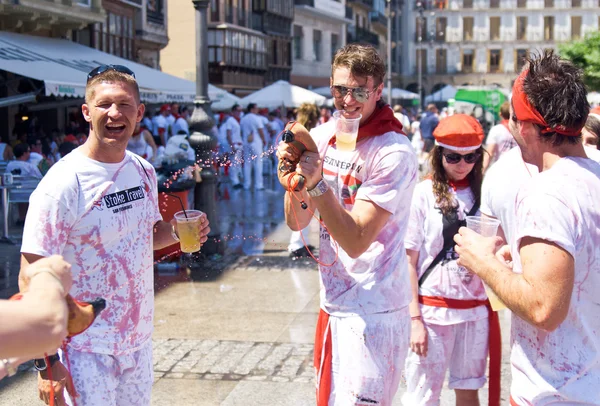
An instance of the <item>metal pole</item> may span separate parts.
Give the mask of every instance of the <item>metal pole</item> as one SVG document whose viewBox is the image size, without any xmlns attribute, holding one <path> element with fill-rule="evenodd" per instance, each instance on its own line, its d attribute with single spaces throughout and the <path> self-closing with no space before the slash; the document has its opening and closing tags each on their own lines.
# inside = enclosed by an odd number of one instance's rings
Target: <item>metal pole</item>
<svg viewBox="0 0 600 406">
<path fill-rule="evenodd" d="M 388 92 L 387 101 L 390 106 L 392 103 L 392 62 L 391 41 L 392 43 L 391 26 L 392 13 L 391 8 L 391 0 L 387 0 L 387 65 L 387 82 Z"/>
<path fill-rule="evenodd" d="M 421 107 L 423 106 L 422 93 L 422 47 L 421 49 L 423 27 L 421 26 L 424 24 L 423 15 L 423 6 L 421 2 L 418 2 L 417 4 L 419 15 L 418 38 L 418 42 L 419 56 L 417 60 L 418 89 L 419 101 Z"/>
<path fill-rule="evenodd" d="M 195 10 L 196 34 L 196 97 L 194 101 L 194 110 L 190 119 L 190 129 L 191 133 L 189 139 L 190 145 L 195 149 L 197 164 L 200 170 L 201 181 L 196 184 L 194 191 L 194 208 L 206 213 L 210 223 L 211 230 L 208 241 L 203 246 L 201 252 L 206 255 L 223 254 L 224 246 L 221 237 L 216 201 L 218 174 L 214 170 L 212 152 L 216 147 L 218 142 L 213 130 L 215 124 L 211 107 L 211 101 L 208 96 L 208 31 L 207 12 L 210 0 L 192 0 Z M 194 270 L 194 263 L 189 267 Z"/>
</svg>

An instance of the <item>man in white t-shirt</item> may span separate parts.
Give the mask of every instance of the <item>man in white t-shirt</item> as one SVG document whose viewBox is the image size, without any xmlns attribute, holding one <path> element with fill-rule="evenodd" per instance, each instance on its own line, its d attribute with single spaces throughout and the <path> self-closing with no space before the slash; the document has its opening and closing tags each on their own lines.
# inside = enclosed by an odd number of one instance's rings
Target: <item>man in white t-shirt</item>
<svg viewBox="0 0 600 406">
<path fill-rule="evenodd" d="M 486 150 L 489 154 L 484 154 L 484 172 L 489 166 L 493 164 L 504 154 L 516 146 L 516 142 L 509 129 L 510 107 L 510 102 L 506 102 L 501 105 L 500 112 L 501 122 L 490 129 L 486 142 Z"/>
<path fill-rule="evenodd" d="M 13 151 L 15 156 L 15 160 L 9 161 L 6 167 L 6 171 L 18 176 L 31 177 L 38 179 L 42 179 L 42 175 L 38 167 L 30 162 L 29 159 L 31 153 L 30 146 L 25 143 L 20 143 L 15 146 Z"/>
<path fill-rule="evenodd" d="M 258 115 L 258 108 L 255 103 L 250 103 L 247 108 L 247 114 L 241 119 L 240 124 L 244 145 L 244 161 L 243 163 L 244 177 L 243 189 L 248 190 L 252 187 L 252 176 L 254 173 L 254 188 L 257 190 L 264 190 L 263 181 L 263 149 L 266 142 L 266 130 L 262 119 Z"/>
<path fill-rule="evenodd" d="M 175 121 L 173 125 L 172 135 L 176 135 L 181 133 L 182 130 L 185 134 L 189 135 L 189 125 L 188 121 L 189 115 L 189 109 L 185 106 L 180 107 L 180 113 L 178 117 Z"/>
<path fill-rule="evenodd" d="M 569 62 L 561 59 L 550 51 L 545 51 L 542 55 L 529 61 L 513 86 L 510 128 L 525 160 L 538 168 L 540 172 L 522 186 L 513 202 L 516 213 L 510 236 L 510 249 L 505 246 L 494 256 L 496 238 L 483 238 L 471 230 L 461 228 L 455 238 L 460 264 L 479 275 L 496 293 L 512 312 L 511 357 L 512 372 L 511 405 L 597 405 L 600 379 L 600 321 L 598 317 L 600 280 L 600 206 L 600 164 L 588 158 L 581 141 L 581 132 L 589 110 L 581 71 Z M 512 260 L 512 269 L 506 264 Z"/>
<path fill-rule="evenodd" d="M 240 179 L 243 160 L 243 144 L 240 127 L 240 116 L 242 112 L 242 108 L 237 104 L 232 107 L 231 114 L 227 117 L 225 119 L 219 130 L 219 138 L 227 147 L 223 149 L 229 153 L 229 161 L 230 165 L 229 172 L 229 176 L 234 189 L 241 189 L 243 186 Z"/>
<path fill-rule="evenodd" d="M 54 386 L 57 405 L 73 405 L 74 391 L 62 392 L 70 375 L 63 363 L 68 355 L 75 390 L 78 394 L 77 405 L 149 405 L 153 381 L 152 358 L 153 300 L 153 249 L 160 249 L 178 243 L 177 224 L 162 221 L 158 206 L 157 178 L 153 166 L 125 149 L 136 125 L 143 117 L 144 105 L 140 103 L 138 86 L 132 71 L 120 65 L 103 65 L 89 72 L 86 88 L 86 102 L 82 107 L 83 116 L 90 125 L 89 136 L 86 142 L 52 167 L 33 194 L 25 225 L 21 250 L 21 278 L 28 264 L 57 253 L 72 265 L 73 286 L 70 292 L 75 299 L 86 301 L 100 297 L 106 300 L 107 308 L 86 331 L 72 338 L 60 358 L 52 355 L 49 366 L 41 359 L 39 382 L 40 399 L 50 399 L 50 385 Z M 202 243 L 206 240 L 208 220 L 204 217 L 198 233 Z M 20 278 L 21 291 L 27 290 L 25 279 Z"/>
<path fill-rule="evenodd" d="M 395 105 L 394 108 L 394 115 L 402 125 L 403 127 L 408 136 L 411 130 L 410 121 L 408 117 L 403 113 L 403 107 L 400 105 Z"/>
<path fill-rule="evenodd" d="M 28 138 L 28 142 L 30 149 L 30 155 L 27 161 L 38 168 L 40 163 L 44 158 L 42 152 L 42 142 L 39 138 L 35 137 Z"/>
<path fill-rule="evenodd" d="M 152 120 L 153 126 L 153 136 L 158 147 L 159 146 L 166 146 L 168 139 L 169 133 L 168 135 L 169 123 L 167 118 L 170 114 L 170 106 L 166 104 L 161 106 L 160 111 Z"/>
<path fill-rule="evenodd" d="M 356 147 L 352 152 L 339 147 L 335 140 L 336 122 L 332 120 L 313 129 L 311 135 L 318 147 L 318 153 L 307 151 L 300 156 L 285 142 L 280 143 L 277 153 L 279 160 L 299 161 L 296 171 L 306 178 L 304 191 L 285 194 L 286 222 L 291 229 L 299 231 L 308 225 L 314 212 L 318 210 L 321 219 L 319 269 L 321 284 L 321 306 L 315 341 L 315 366 L 317 370 L 317 405 L 390 405 L 398 387 L 409 341 L 410 325 L 408 311 L 411 295 L 406 256 L 398 254 L 404 251 L 404 238 L 407 230 L 413 190 L 417 180 L 417 158 L 390 106 L 381 101 L 385 64 L 373 46 L 350 44 L 337 51 L 333 63 L 331 83 L 336 108 L 347 118 L 361 118 Z M 302 209 L 301 200 L 308 205 L 307 210 Z"/>
</svg>

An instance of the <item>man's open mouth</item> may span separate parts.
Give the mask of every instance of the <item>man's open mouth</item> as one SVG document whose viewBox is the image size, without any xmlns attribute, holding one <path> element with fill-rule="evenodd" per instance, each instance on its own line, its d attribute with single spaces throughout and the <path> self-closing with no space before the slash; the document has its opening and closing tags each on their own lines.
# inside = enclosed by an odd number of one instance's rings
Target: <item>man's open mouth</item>
<svg viewBox="0 0 600 406">
<path fill-rule="evenodd" d="M 114 123 L 110 123 L 112 124 L 107 124 L 105 127 L 109 134 L 118 134 L 124 131 L 126 127 L 124 124 Z"/>
</svg>

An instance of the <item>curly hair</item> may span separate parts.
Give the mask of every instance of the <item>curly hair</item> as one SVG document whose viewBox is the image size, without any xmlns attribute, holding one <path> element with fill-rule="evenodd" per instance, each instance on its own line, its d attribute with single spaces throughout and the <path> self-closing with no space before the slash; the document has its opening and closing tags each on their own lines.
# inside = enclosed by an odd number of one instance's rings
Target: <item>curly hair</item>
<svg viewBox="0 0 600 406">
<path fill-rule="evenodd" d="M 444 148 L 436 144 L 431 153 L 431 175 L 433 186 L 433 191 L 437 204 L 443 215 L 447 215 L 454 211 L 458 206 L 449 188 L 449 181 L 442 163 L 443 157 L 443 152 Z M 481 201 L 481 188 L 483 177 L 483 154 L 486 153 L 484 147 L 480 147 L 475 151 L 481 154 L 467 177 L 470 182 L 471 191 L 476 205 L 480 205 Z"/>
<path fill-rule="evenodd" d="M 553 50 L 549 49 L 538 55 L 526 58 L 527 62 L 524 69 L 529 70 L 524 80 L 523 87 L 531 104 L 539 112 L 550 127 L 561 125 L 568 127 L 583 127 L 589 112 L 589 104 L 587 100 L 587 91 L 583 81 L 583 71 L 572 63 L 555 55 Z M 566 143 L 574 145 L 581 142 L 581 136 L 567 136 L 553 132 L 540 135 L 542 138 L 557 147 Z"/>
</svg>

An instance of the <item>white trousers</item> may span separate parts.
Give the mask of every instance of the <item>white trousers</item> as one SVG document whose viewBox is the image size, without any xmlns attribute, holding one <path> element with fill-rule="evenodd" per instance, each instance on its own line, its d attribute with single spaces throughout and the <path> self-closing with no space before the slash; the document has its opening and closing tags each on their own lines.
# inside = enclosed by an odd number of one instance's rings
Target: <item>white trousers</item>
<svg viewBox="0 0 600 406">
<path fill-rule="evenodd" d="M 233 153 L 231 154 L 230 159 L 231 164 L 229 170 L 229 175 L 232 185 L 240 184 L 240 177 L 242 172 L 243 158 L 243 151 L 241 147 L 235 148 Z"/>
<path fill-rule="evenodd" d="M 78 406 L 149 406 L 150 404 L 153 381 L 152 346 L 153 341 L 149 340 L 140 350 L 126 355 L 113 356 L 104 354 L 86 353 L 68 349 L 68 355 L 75 388 L 79 396 L 76 400 Z M 65 397 L 69 406 L 73 406 L 72 402 L 65 389 Z M 61 353 L 61 361 L 66 365 L 64 354 Z"/>
<path fill-rule="evenodd" d="M 410 321 L 407 307 L 394 312 L 374 314 L 363 316 L 339 317 L 330 316 L 330 324 L 332 343 L 332 376 L 329 406 L 367 405 L 390 406 L 398 389 L 406 354 L 405 350 L 409 343 Z"/>
<path fill-rule="evenodd" d="M 402 404 L 406 406 L 436 406 L 440 404 L 440 398 L 446 372 L 448 369 L 450 374 L 448 387 L 451 389 L 476 390 L 484 386 L 486 379 L 486 370 L 488 350 L 489 330 L 489 320 L 485 319 L 444 326 L 425 323 L 428 335 L 428 351 L 426 357 L 421 357 L 409 349 L 406 361 L 406 372 L 407 390 L 402 399 Z"/>
<path fill-rule="evenodd" d="M 310 224 L 300 231 L 293 231 L 291 234 L 290 241 L 288 247 L 288 252 L 292 252 L 298 250 L 304 246 L 305 241 L 308 246 L 309 240 L 308 241 L 309 235 Z M 304 237 L 304 241 L 303 240 Z"/>
<path fill-rule="evenodd" d="M 244 189 L 250 189 L 252 185 L 252 174 L 254 171 L 254 189 L 263 189 L 263 171 L 262 144 L 260 145 L 247 145 L 245 148 L 245 152 L 243 168 L 244 172 L 244 184 L 243 182 Z"/>
</svg>

